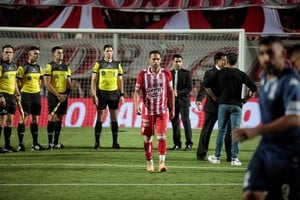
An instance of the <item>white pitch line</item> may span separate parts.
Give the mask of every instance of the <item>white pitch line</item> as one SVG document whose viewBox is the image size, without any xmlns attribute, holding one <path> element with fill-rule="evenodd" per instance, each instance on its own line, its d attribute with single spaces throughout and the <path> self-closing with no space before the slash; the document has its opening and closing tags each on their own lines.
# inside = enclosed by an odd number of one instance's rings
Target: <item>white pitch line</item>
<svg viewBox="0 0 300 200">
<path fill-rule="evenodd" d="M 28 183 L 24 184 L 20 183 L 21 184 L 0 184 L 0 187 L 5 187 L 24 186 L 242 186 L 242 183 L 209 183 L 191 184 L 187 183 L 187 184 L 184 183 L 180 184 L 182 183 L 175 184 L 177 183 L 171 184 L 170 183 L 164 184 L 147 184 L 143 183 L 137 184 L 139 183 L 132 184 L 112 183 L 102 183 L 104 184 L 98 183 L 61 183 L 45 184 L 31 183 L 33 184 Z"/>
<path fill-rule="evenodd" d="M 1 163 L 0 166 L 1 167 L 8 167 L 6 166 L 13 167 L 20 167 L 20 166 L 24 167 L 29 166 L 27 167 L 34 166 L 39 166 L 43 167 L 52 166 L 60 166 L 79 167 L 104 167 L 129 168 L 127 167 L 134 168 L 143 168 L 146 166 L 144 165 L 130 165 L 110 164 L 99 164 L 73 163 L 21 163 L 5 164 Z M 242 167 L 233 167 L 213 166 L 177 166 L 167 165 L 171 168 L 180 169 L 206 169 L 225 170 L 246 170 L 246 168 Z"/>
</svg>

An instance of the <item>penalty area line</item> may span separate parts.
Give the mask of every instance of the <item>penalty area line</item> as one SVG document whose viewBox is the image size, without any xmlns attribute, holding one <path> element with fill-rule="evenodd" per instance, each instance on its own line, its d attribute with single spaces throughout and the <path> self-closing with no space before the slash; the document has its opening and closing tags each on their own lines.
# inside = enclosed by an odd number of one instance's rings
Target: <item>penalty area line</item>
<svg viewBox="0 0 300 200">
<path fill-rule="evenodd" d="M 139 183 L 132 184 L 112 183 L 49 183 L 45 184 L 33 183 L 21 183 L 15 184 L 11 183 L 9 184 L 0 184 L 0 187 L 8 187 L 27 186 L 42 186 L 40 187 L 47 186 L 135 186 L 139 187 L 146 186 L 242 186 L 242 183 L 202 183 L 196 184 L 190 183 L 192 184 L 186 183 L 176 183 L 172 184 L 168 183 L 164 184 L 147 184 L 143 183 L 137 184 Z"/>
<path fill-rule="evenodd" d="M 72 163 L 17 163 L 7 164 L 9 163 L 4 164 L 0 163 L 0 168 L 9 166 L 10 167 L 50 167 L 48 166 L 55 167 L 104 167 L 126 168 L 130 167 L 131 168 L 143 168 L 146 166 L 144 165 L 129 165 L 123 164 L 125 165 L 119 164 L 100 164 Z M 233 171 L 240 170 L 246 170 L 246 168 L 245 167 L 227 166 L 229 167 L 219 166 L 178 166 L 169 164 L 168 167 L 175 169 L 200 169 L 198 170 L 205 169 L 224 170 L 235 170 Z"/>
</svg>

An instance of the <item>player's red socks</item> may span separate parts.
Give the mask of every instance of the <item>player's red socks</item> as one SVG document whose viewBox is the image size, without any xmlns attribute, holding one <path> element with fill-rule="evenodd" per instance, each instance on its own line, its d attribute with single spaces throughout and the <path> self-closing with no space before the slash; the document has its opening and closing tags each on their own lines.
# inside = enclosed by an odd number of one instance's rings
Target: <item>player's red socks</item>
<svg viewBox="0 0 300 200">
<path fill-rule="evenodd" d="M 152 160 L 152 151 L 153 145 L 152 141 L 150 142 L 144 142 L 144 147 L 146 160 Z"/>
<path fill-rule="evenodd" d="M 166 145 L 167 147 L 166 143 L 166 139 L 165 138 L 161 138 L 159 139 L 158 140 L 158 151 L 159 155 L 165 155 L 166 153 Z"/>
</svg>

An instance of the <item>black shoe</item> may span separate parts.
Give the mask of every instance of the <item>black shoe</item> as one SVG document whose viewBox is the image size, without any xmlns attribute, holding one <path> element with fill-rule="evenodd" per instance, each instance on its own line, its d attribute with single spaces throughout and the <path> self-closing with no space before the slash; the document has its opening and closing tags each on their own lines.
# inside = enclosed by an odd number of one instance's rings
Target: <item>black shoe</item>
<svg viewBox="0 0 300 200">
<path fill-rule="evenodd" d="M 33 145 L 32 146 L 32 150 L 38 151 L 47 150 L 45 148 L 38 143 Z"/>
<path fill-rule="evenodd" d="M 174 145 L 173 147 L 168 150 L 181 150 L 181 146 L 178 145 Z"/>
<path fill-rule="evenodd" d="M 95 143 L 94 148 L 95 150 L 99 150 L 100 148 L 100 147 L 99 143 Z"/>
<path fill-rule="evenodd" d="M 53 143 L 49 143 L 47 149 L 48 150 L 52 150 L 54 148 L 54 144 Z"/>
<path fill-rule="evenodd" d="M 204 157 L 197 157 L 197 161 L 206 161 Z"/>
<path fill-rule="evenodd" d="M 0 148 L 0 153 L 3 154 L 1 153 L 6 153 L 9 152 L 5 149 L 1 147 Z"/>
<path fill-rule="evenodd" d="M 192 145 L 190 143 L 189 146 L 188 144 L 184 150 L 187 151 L 191 150 L 192 149 Z"/>
<path fill-rule="evenodd" d="M 18 152 L 16 149 L 9 145 L 10 146 L 5 146 L 4 151 L 11 152 Z"/>
<path fill-rule="evenodd" d="M 66 147 L 62 144 L 60 143 L 58 144 L 54 144 L 54 149 L 64 149 Z"/>
<path fill-rule="evenodd" d="M 233 161 L 232 160 L 231 157 L 227 157 L 226 161 L 229 162 Z"/>
<path fill-rule="evenodd" d="M 120 149 L 120 145 L 118 143 L 114 143 L 112 146 L 113 149 Z"/>
<path fill-rule="evenodd" d="M 19 151 L 25 152 L 25 148 L 24 144 L 19 144 L 18 148 L 16 149 Z"/>
</svg>

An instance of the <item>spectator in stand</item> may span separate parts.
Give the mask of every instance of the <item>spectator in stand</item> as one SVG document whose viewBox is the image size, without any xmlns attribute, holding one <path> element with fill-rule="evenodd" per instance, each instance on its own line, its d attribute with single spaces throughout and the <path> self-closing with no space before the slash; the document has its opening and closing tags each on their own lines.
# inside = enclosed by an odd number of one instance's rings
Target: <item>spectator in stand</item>
<svg viewBox="0 0 300 200">
<path fill-rule="evenodd" d="M 190 95 L 192 88 L 192 76 L 189 70 L 182 68 L 183 62 L 183 57 L 179 54 L 175 54 L 173 57 L 173 65 L 174 69 L 171 71 L 173 79 L 173 85 L 175 100 L 175 115 L 172 120 L 173 134 L 173 140 L 174 146 L 170 150 L 177 150 L 181 149 L 181 137 L 180 128 L 181 130 L 179 116 L 180 115 L 183 123 L 185 134 L 186 143 L 185 144 L 186 146 L 184 150 L 191 150 L 193 145 L 192 138 L 192 131 L 189 116 L 190 99 Z"/>
<path fill-rule="evenodd" d="M 290 60 L 292 64 L 292 65 L 299 74 L 300 74 L 300 44 L 295 44 L 297 45 L 292 46 L 290 50 Z"/>
<path fill-rule="evenodd" d="M 104 56 L 101 60 L 96 62 L 93 68 L 91 80 L 91 88 L 93 100 L 97 108 L 97 119 L 95 127 L 95 142 L 94 149 L 100 149 L 100 138 L 102 130 L 102 125 L 105 112 L 108 105 L 110 114 L 111 124 L 112 140 L 113 138 L 112 148 L 116 149 L 120 149 L 120 146 L 118 142 L 118 130 L 119 128 L 117 119 L 118 113 L 118 109 L 119 103 L 124 104 L 124 94 L 123 73 L 123 69 L 120 62 L 113 60 L 113 49 L 112 45 L 106 44 L 103 49 Z"/>
<path fill-rule="evenodd" d="M 20 101 L 20 93 L 17 86 L 16 81 L 17 66 L 12 62 L 14 53 L 14 48 L 10 45 L 4 45 L 2 48 L 2 57 L 0 61 L 0 123 L 1 121 L 0 128 L 0 136 L 3 128 L 4 128 L 4 138 L 5 144 L 4 149 L 0 148 L 0 153 L 11 152 L 17 152 L 17 150 L 11 146 L 11 139 L 13 120 L 16 110 L 16 99 Z"/>
<path fill-rule="evenodd" d="M 231 126 L 231 130 L 235 130 L 235 129 L 240 127 L 242 115 L 242 105 L 251 97 L 253 93 L 257 91 L 257 88 L 254 82 L 250 80 L 246 73 L 239 70 L 236 66 L 238 56 L 234 53 L 229 53 L 226 55 L 228 63 L 224 68 L 214 74 L 211 79 L 204 83 L 204 88 L 210 87 L 217 83 L 219 88 L 220 94 L 219 98 L 218 119 L 218 133 L 216 141 L 216 145 L 215 154 L 211 156 L 208 156 L 208 160 L 213 164 L 220 164 L 221 151 L 223 146 L 225 136 L 227 132 L 227 126 Z M 239 148 L 239 143 L 236 141 L 232 141 L 231 154 L 232 158 L 231 165 L 234 166 L 240 166 L 241 163 L 238 158 Z M 245 98 L 241 99 L 242 93 L 242 87 L 244 83 L 250 90 Z M 215 94 L 210 95 L 215 97 Z"/>
<path fill-rule="evenodd" d="M 300 135 L 300 79 L 298 73 L 286 65 L 286 50 L 281 40 L 276 37 L 263 37 L 259 44 L 259 52 L 258 57 L 263 57 L 263 59 L 259 59 L 261 65 L 264 69 L 261 81 L 261 88 L 259 91 L 259 103 L 261 114 L 262 125 L 252 128 L 243 128 L 235 130 L 234 137 L 236 140 L 243 141 L 255 138 L 257 136 L 261 136 L 261 140 L 249 164 L 244 178 L 243 191 L 243 200 L 259 200 L 266 199 L 271 200 L 275 199 L 288 200 L 296 200 L 300 199 Z"/>
<path fill-rule="evenodd" d="M 198 147 L 196 154 L 198 161 L 205 161 L 205 157 L 206 157 L 209 145 L 211 133 L 216 122 L 218 117 L 218 99 L 215 97 L 209 96 L 205 90 L 202 83 L 197 96 L 196 103 L 197 108 L 200 112 L 202 109 L 205 113 L 205 118 L 204 122 L 199 139 Z M 226 63 L 226 55 L 222 52 L 217 52 L 214 57 L 215 66 L 205 72 L 204 77 L 204 82 L 207 82 L 216 72 L 224 67 Z M 227 130 L 228 134 L 226 134 L 225 141 L 225 146 L 227 157 L 227 161 L 231 162 L 231 128 L 229 125 Z M 218 85 L 212 85 L 211 89 L 213 93 L 218 95 L 220 93 Z M 205 96 L 206 98 L 206 103 L 203 109 L 202 106 L 202 101 Z"/>
<path fill-rule="evenodd" d="M 43 71 L 41 67 L 37 63 L 40 56 L 40 48 L 35 46 L 30 46 L 28 53 L 28 58 L 27 62 L 23 65 L 18 67 L 17 75 L 17 79 L 18 87 L 21 92 L 21 104 L 23 109 L 24 115 L 24 119 L 20 119 L 17 130 L 19 142 L 18 151 L 25 151 L 25 147 L 23 139 L 25 132 L 25 123 L 28 116 L 31 115 L 30 129 L 32 136 L 32 150 L 45 150 L 45 148 L 39 144 L 38 139 L 38 117 L 41 113 L 41 107 L 42 109 L 41 103 L 40 90 L 41 82 L 43 78 Z"/>
<path fill-rule="evenodd" d="M 61 131 L 62 125 L 62 121 L 63 117 L 66 113 L 68 104 L 68 95 L 71 88 L 71 71 L 69 67 L 63 62 L 64 56 L 64 52 L 62 46 L 54 46 L 51 51 L 53 57 L 53 61 L 47 64 L 45 69 L 44 78 L 44 84 L 48 91 L 48 110 L 49 118 L 47 127 L 48 135 L 48 149 L 57 149 L 66 148 L 63 144 L 59 143 L 59 139 Z M 53 134 L 54 136 L 54 142 L 53 139 Z"/>
<path fill-rule="evenodd" d="M 144 138 L 144 148 L 147 165 L 146 169 L 149 173 L 154 171 L 154 166 L 152 154 L 153 145 L 152 141 L 156 130 L 158 145 L 159 163 L 158 172 L 164 172 L 168 170 L 165 164 L 166 151 L 167 149 L 166 139 L 167 125 L 169 120 L 168 116 L 172 119 L 174 116 L 174 96 L 172 82 L 172 76 L 170 72 L 164 68 L 161 68 L 161 52 L 153 50 L 149 54 L 149 67 L 139 72 L 136 83 L 135 87 L 134 98 L 134 107 L 135 111 L 138 115 L 142 115 L 142 125 L 141 133 Z M 140 101 L 140 96 L 144 97 L 143 98 L 143 108 L 141 109 L 139 105 Z M 168 103 L 171 110 L 168 113 Z"/>
</svg>

